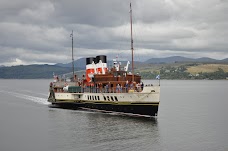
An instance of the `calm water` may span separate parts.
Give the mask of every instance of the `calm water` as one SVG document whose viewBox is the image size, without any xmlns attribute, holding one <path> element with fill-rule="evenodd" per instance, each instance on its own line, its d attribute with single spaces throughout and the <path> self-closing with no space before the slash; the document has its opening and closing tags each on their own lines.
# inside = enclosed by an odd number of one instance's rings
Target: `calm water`
<svg viewBox="0 0 228 151">
<path fill-rule="evenodd" d="M 0 80 L 0 151 L 96 151 L 116 150 L 127 151 L 147 151 L 151 150 L 156 151 L 192 150 L 219 151 L 228 151 L 228 81 L 179 81 L 175 80 L 169 81 L 161 81 L 161 101 L 157 118 L 149 120 L 147 119 L 135 118 L 110 114 L 99 113 L 84 111 L 49 108 L 46 99 L 48 95 L 48 85 L 51 80 Z"/>
</svg>

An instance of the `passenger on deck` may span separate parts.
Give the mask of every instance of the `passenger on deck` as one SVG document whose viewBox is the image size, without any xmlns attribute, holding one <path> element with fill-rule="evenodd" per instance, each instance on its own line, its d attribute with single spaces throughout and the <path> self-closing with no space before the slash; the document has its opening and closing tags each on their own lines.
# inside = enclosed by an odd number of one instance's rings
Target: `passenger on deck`
<svg viewBox="0 0 228 151">
<path fill-rule="evenodd" d="M 125 86 L 125 92 L 129 91 L 128 90 L 129 84 L 127 79 Z"/>
<path fill-rule="evenodd" d="M 69 86 L 66 82 L 64 88 L 63 86 L 63 91 L 66 92 L 68 91 L 68 88 Z"/>
<path fill-rule="evenodd" d="M 116 93 L 119 93 L 120 91 L 120 86 L 121 85 L 117 84 L 116 89 Z"/>
<path fill-rule="evenodd" d="M 143 81 L 141 84 L 141 89 L 143 92 L 144 85 Z"/>
<path fill-rule="evenodd" d="M 120 93 L 122 93 L 122 85 L 120 85 Z"/>
<path fill-rule="evenodd" d="M 140 83 L 137 83 L 136 86 L 136 91 L 139 92 L 141 91 L 141 87 Z"/>
<path fill-rule="evenodd" d="M 109 87 L 108 83 L 105 87 L 105 92 L 108 93 L 109 91 Z"/>
<path fill-rule="evenodd" d="M 131 80 L 130 85 L 130 89 L 133 89 L 133 82 Z"/>
</svg>

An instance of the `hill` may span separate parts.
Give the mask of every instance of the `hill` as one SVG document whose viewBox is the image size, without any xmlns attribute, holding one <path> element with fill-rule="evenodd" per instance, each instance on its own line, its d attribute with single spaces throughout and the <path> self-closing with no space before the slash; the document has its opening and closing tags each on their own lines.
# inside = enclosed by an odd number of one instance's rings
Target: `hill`
<svg viewBox="0 0 228 151">
<path fill-rule="evenodd" d="M 155 79 L 156 75 L 160 74 L 161 79 L 227 79 L 228 77 L 228 64 L 222 64 L 216 63 L 218 64 L 198 63 L 175 63 L 171 64 L 153 64 L 149 67 L 140 68 L 135 70 L 137 72 L 145 79 Z"/>
<path fill-rule="evenodd" d="M 188 58 L 177 56 L 162 58 L 152 58 L 144 62 L 135 62 L 134 65 L 136 73 L 140 73 L 144 79 L 154 79 L 156 75 L 160 73 L 161 77 L 167 79 L 201 79 L 213 77 L 213 79 L 226 79 L 228 76 L 228 59 L 218 60 L 213 59 L 209 58 L 200 58 L 196 59 Z M 53 78 L 53 72 L 58 75 L 67 73 L 72 72 L 72 63 L 62 64 L 63 63 L 58 63 L 54 65 L 46 65 L 48 64 L 40 65 L 23 65 L 7 67 L 3 66 L 0 67 L 0 78 L 17 79 L 25 79 L 48 78 Z M 85 58 L 80 58 L 82 59 L 75 60 L 75 71 L 80 70 L 77 73 L 78 76 L 84 74 L 85 72 L 86 63 Z M 108 68 L 110 69 L 113 63 L 112 61 L 108 61 Z M 127 63 L 127 61 L 121 61 L 122 66 L 125 66 Z M 202 76 L 195 77 L 193 76 L 202 74 Z M 131 64 L 128 69 L 131 71 Z M 220 75 L 218 78 L 218 73 Z"/>
<path fill-rule="evenodd" d="M 164 64 L 181 63 L 228 63 L 228 58 L 222 60 L 218 60 L 210 58 L 204 57 L 195 59 L 191 58 L 189 58 L 178 56 L 171 56 L 173 57 L 159 58 L 154 58 L 148 59 L 148 60 L 143 62 L 137 61 L 134 62 L 136 68 L 146 66 L 148 66 L 148 64 Z M 86 65 L 86 58 L 81 58 L 79 59 L 74 61 L 74 66 L 77 68 L 82 70 L 85 69 Z M 65 67 L 72 67 L 72 62 L 64 64 L 63 63 L 59 63 L 55 64 L 56 66 Z M 107 65 L 108 63 L 108 67 L 112 66 L 113 61 L 109 60 L 108 59 Z M 124 65 L 128 62 L 126 61 L 121 61 L 122 65 Z M 131 65 L 128 67 L 131 68 Z"/>
<path fill-rule="evenodd" d="M 152 58 L 144 62 L 144 63 L 151 64 L 157 64 L 172 63 L 176 63 L 180 62 L 191 63 L 189 62 L 194 63 L 228 63 L 228 58 L 222 60 L 218 60 L 210 58 L 208 58 L 204 57 L 195 59 L 191 58 L 189 58 L 178 56 L 171 56 L 173 57 L 161 58 Z"/>
<path fill-rule="evenodd" d="M 143 63 L 153 64 L 151 63 L 155 64 L 168 63 L 183 62 L 192 62 L 194 59 L 184 57 L 178 56 L 171 56 L 173 57 L 161 58 L 153 58 L 149 59 Z"/>
<path fill-rule="evenodd" d="M 222 69 L 224 72 L 228 72 L 228 65 L 222 64 L 201 64 L 197 66 L 193 66 L 187 67 L 187 72 L 188 72 L 192 74 L 196 74 L 201 72 L 204 73 L 210 73 L 215 72 L 220 70 L 218 69 Z"/>
<path fill-rule="evenodd" d="M 79 59 L 74 61 L 74 67 L 80 69 L 85 69 L 86 63 L 86 58 L 81 58 Z M 59 63 L 55 64 L 56 66 L 65 67 L 72 67 L 72 62 L 64 64 L 63 63 Z"/>
<path fill-rule="evenodd" d="M 74 67 L 80 70 L 85 70 L 86 68 L 86 58 L 81 58 L 79 59 L 74 61 Z M 64 64 L 62 63 L 58 63 L 54 65 L 62 67 L 67 67 L 72 68 L 72 62 Z M 146 64 L 147 66 L 147 63 L 136 61 L 135 60 L 134 64 L 136 68 L 145 66 Z M 113 61 L 109 60 L 108 59 L 107 64 L 108 68 L 111 68 L 113 64 Z M 127 61 L 120 61 L 123 67 L 124 66 L 127 64 Z M 131 69 L 131 65 L 130 64 L 129 69 Z"/>
<path fill-rule="evenodd" d="M 71 68 L 65 67 L 61 67 L 54 65 L 18 65 L 20 66 L 5 67 L 1 67 L 0 70 L 0 78 L 11 79 L 29 79 L 46 78 L 51 78 L 53 77 L 53 73 L 57 74 L 61 74 L 71 72 Z"/>
</svg>

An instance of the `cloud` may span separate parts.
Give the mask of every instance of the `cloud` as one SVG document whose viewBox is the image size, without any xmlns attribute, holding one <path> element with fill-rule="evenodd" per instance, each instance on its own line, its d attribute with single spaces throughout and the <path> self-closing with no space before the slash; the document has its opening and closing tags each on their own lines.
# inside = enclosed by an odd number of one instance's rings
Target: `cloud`
<svg viewBox="0 0 228 151">
<path fill-rule="evenodd" d="M 44 21 L 48 19 L 54 11 L 55 10 L 53 4 L 49 2 L 42 2 L 44 3 L 40 3 L 38 7 L 32 6 L 35 8 L 26 8 L 22 10 L 19 14 L 19 16 L 30 19 L 39 20 Z"/>
<path fill-rule="evenodd" d="M 1 46 L 7 47 L 20 48 L 25 48 L 38 50 L 43 51 L 47 51 L 51 50 L 56 49 L 61 46 L 62 48 L 64 43 L 67 39 L 68 33 L 64 28 L 60 27 L 53 27 L 32 25 L 28 24 L 12 23 L 8 22 L 10 23 L 0 23 L 0 30 L 1 34 L 0 37 L 1 41 L 0 42 Z"/>
<path fill-rule="evenodd" d="M 47 63 L 70 62 L 71 40 L 70 34 L 74 29 L 74 40 L 75 58 L 86 57 L 95 54 L 105 54 L 111 57 L 121 54 L 123 58 L 128 59 L 130 47 L 130 31 L 129 4 L 130 0 L 125 1 L 119 0 L 95 0 L 91 1 L 87 0 L 42 0 L 36 1 L 32 0 L 15 0 L 14 3 L 5 0 L 0 2 L 0 65 L 15 63 Z M 193 0 L 189 1 L 175 0 L 147 1 L 149 0 L 132 0 L 133 18 L 133 25 L 134 47 L 138 56 L 139 60 L 145 60 L 154 57 L 161 57 L 177 55 L 188 57 L 210 57 L 218 59 L 228 58 L 228 30 L 227 32 L 228 21 L 226 15 L 228 12 L 228 0 Z"/>
</svg>

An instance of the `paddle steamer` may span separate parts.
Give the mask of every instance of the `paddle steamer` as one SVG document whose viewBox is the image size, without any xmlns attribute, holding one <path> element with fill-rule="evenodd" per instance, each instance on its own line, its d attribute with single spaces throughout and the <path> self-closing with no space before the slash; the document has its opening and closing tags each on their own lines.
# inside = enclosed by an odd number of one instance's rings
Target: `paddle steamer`
<svg viewBox="0 0 228 151">
<path fill-rule="evenodd" d="M 131 68 L 131 72 L 128 71 L 128 69 L 130 62 L 127 62 L 126 66 L 121 67 L 121 63 L 114 59 L 112 68 L 108 70 L 107 63 L 107 57 L 104 55 L 102 55 L 86 58 L 86 68 L 85 75 L 79 78 L 74 74 L 73 53 L 73 30 L 71 35 L 72 37 L 72 57 L 73 77 L 67 80 L 58 78 L 55 76 L 54 82 L 50 83 L 50 93 L 48 99 L 48 101 L 52 103 L 52 105 L 63 108 L 82 109 L 105 112 L 111 113 L 115 113 L 133 116 L 141 116 L 146 117 L 157 116 L 160 99 L 160 85 L 154 85 L 150 84 L 144 85 L 141 80 L 141 76 L 134 73 L 133 41 L 132 32 L 132 14 L 131 3 L 130 6 L 130 11 L 131 33 L 131 47 L 132 53 Z"/>
</svg>

